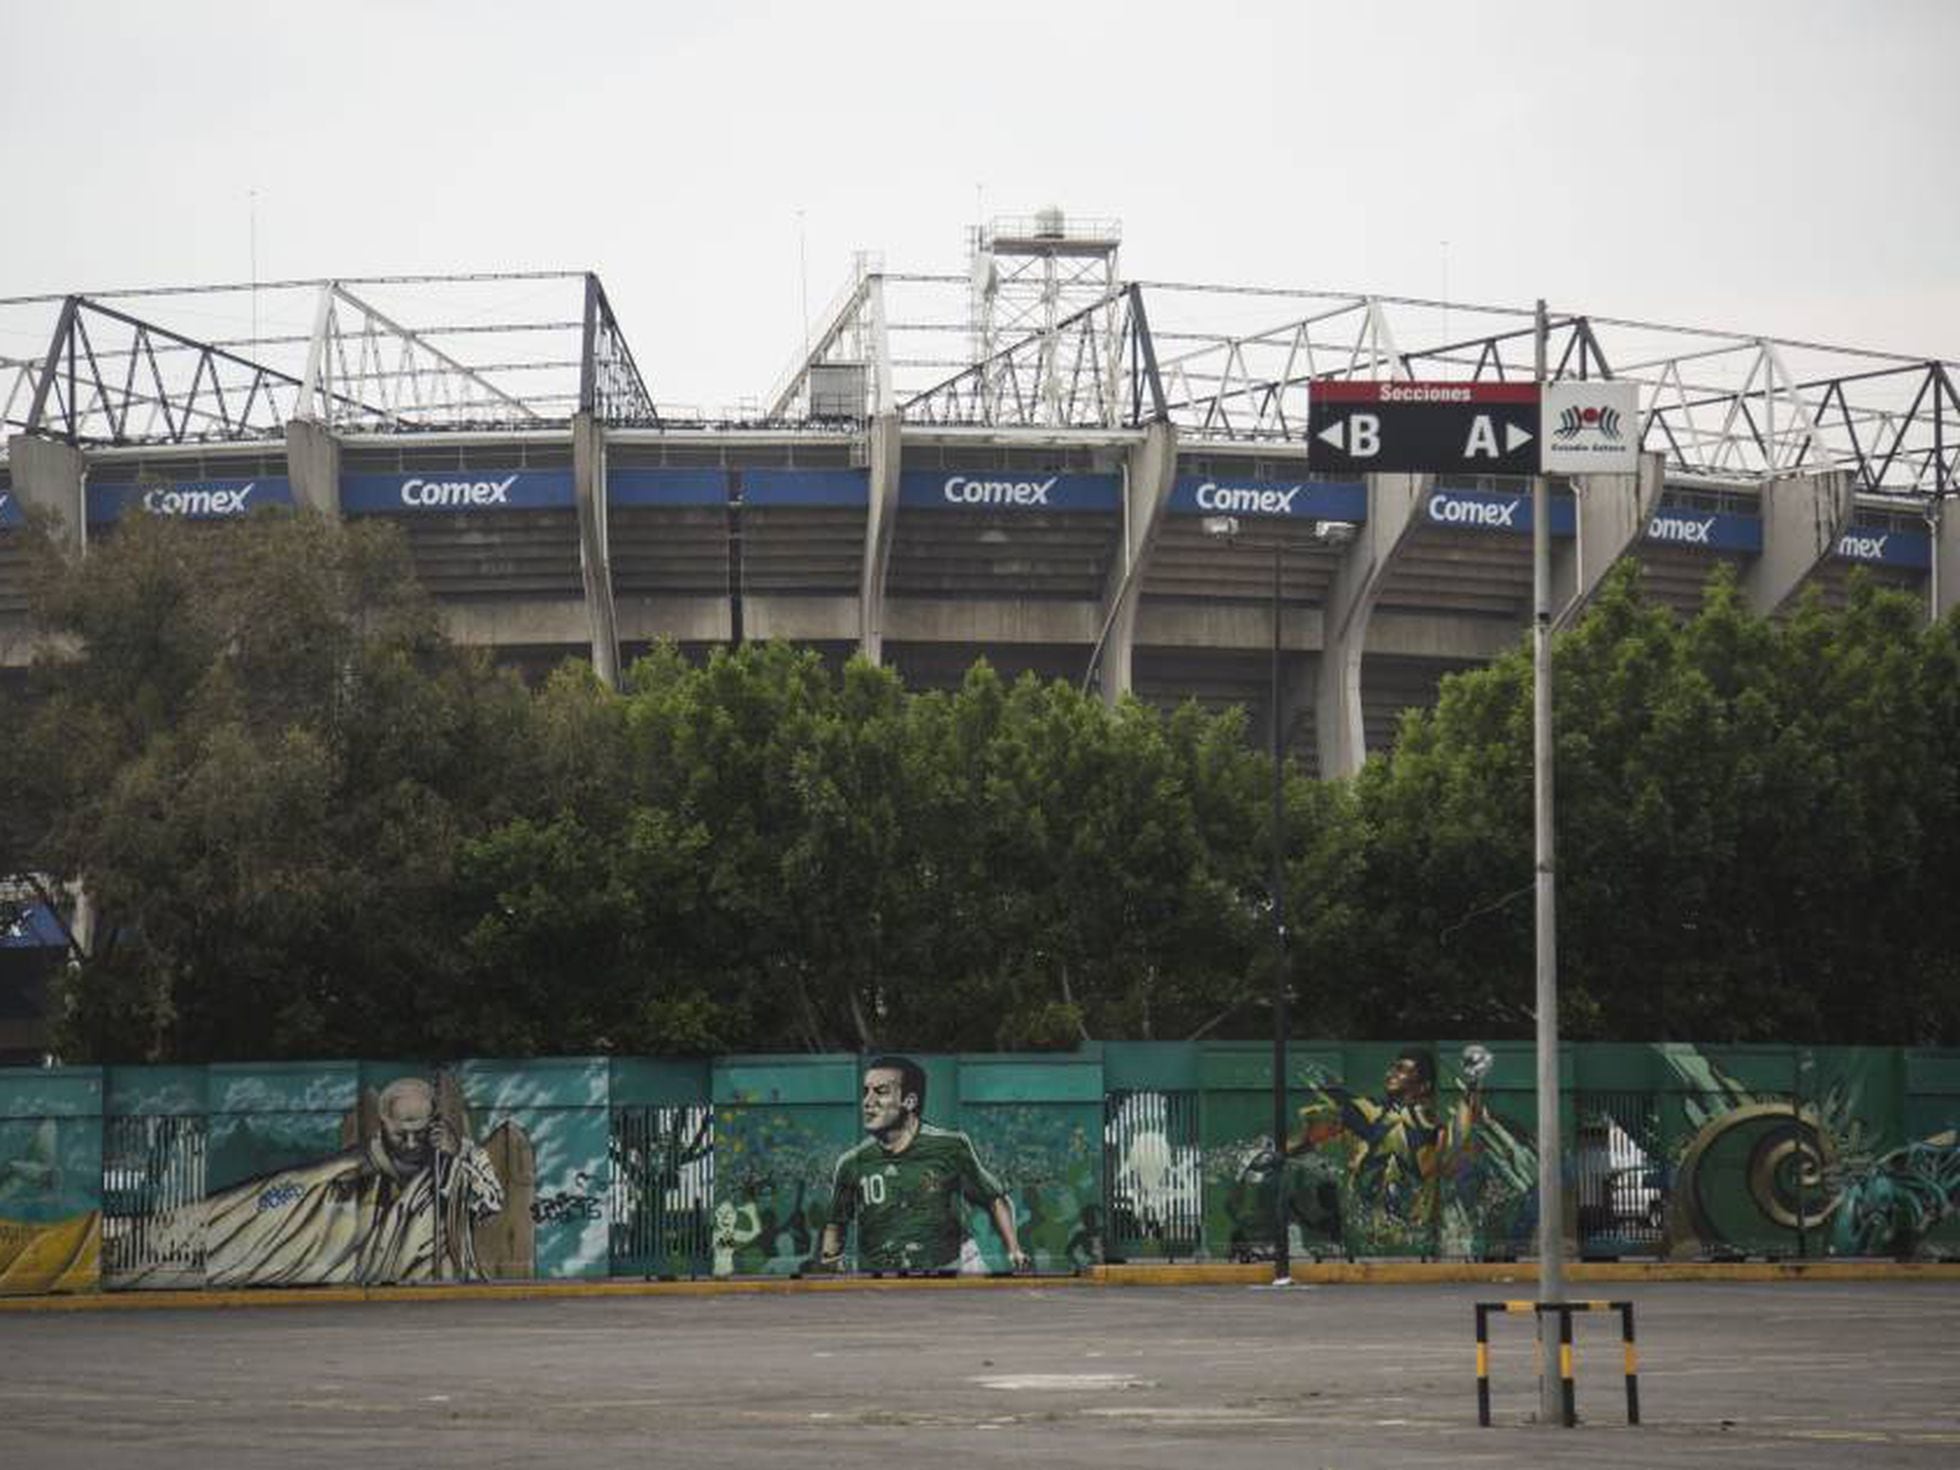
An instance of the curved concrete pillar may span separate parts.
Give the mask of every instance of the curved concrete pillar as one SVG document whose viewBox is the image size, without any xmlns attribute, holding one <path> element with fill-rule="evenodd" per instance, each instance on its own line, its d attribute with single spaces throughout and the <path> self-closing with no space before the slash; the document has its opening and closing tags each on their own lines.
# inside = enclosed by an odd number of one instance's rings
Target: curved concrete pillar
<svg viewBox="0 0 1960 1470">
<path fill-rule="evenodd" d="M 901 421 L 896 413 L 879 413 L 867 425 L 869 473 L 869 494 L 860 590 L 860 652 L 873 663 L 882 663 L 886 587 L 898 502 L 902 454 Z"/>
<path fill-rule="evenodd" d="M 1088 677 L 1099 685 L 1104 701 L 1112 705 L 1132 690 L 1135 631 L 1143 577 L 1168 507 L 1176 473 L 1177 443 L 1174 427 L 1166 421 L 1147 425 L 1144 439 L 1130 451 L 1125 478 L 1124 534 L 1121 561 L 1112 570 L 1104 601 L 1101 636 L 1092 652 Z"/>
<path fill-rule="evenodd" d="M 1368 519 L 1349 548 L 1336 575 L 1323 616 L 1323 641 L 1316 682 L 1316 737 L 1319 772 L 1323 778 L 1351 776 L 1360 770 L 1367 757 L 1361 688 L 1361 666 L 1368 627 L 1377 598 L 1391 564 L 1414 525 L 1434 480 L 1430 475 L 1372 475 L 1367 477 Z"/>
<path fill-rule="evenodd" d="M 1936 622 L 1946 617 L 1960 601 L 1960 514 L 1949 513 L 1947 501 L 1943 498 L 1934 501 L 1931 518 L 1931 563 L 1929 597 L 1929 616 Z"/>
<path fill-rule="evenodd" d="M 1819 563 L 1832 554 L 1838 540 L 1850 524 L 1853 507 L 1852 477 L 1840 470 L 1779 478 L 1765 483 L 1760 492 L 1763 539 L 1763 552 L 1743 575 L 1742 590 L 1752 610 L 1765 616 L 1782 607 Z"/>
<path fill-rule="evenodd" d="M 621 676 L 618 625 L 610 567 L 606 485 L 606 461 L 604 428 L 590 412 L 580 411 L 572 419 L 574 492 L 579 526 L 580 563 L 593 666 L 598 677 L 610 687 L 618 688 Z"/>
<path fill-rule="evenodd" d="M 79 552 L 87 549 L 87 525 L 85 492 L 87 461 L 81 450 L 57 441 L 24 434 L 12 436 L 8 441 L 12 491 L 25 510 L 46 512 L 54 518 L 55 533 L 62 543 Z"/>
<path fill-rule="evenodd" d="M 1663 455 L 1646 452 L 1635 475 L 1592 475 L 1575 478 L 1576 528 L 1570 543 L 1554 543 L 1554 602 L 1560 609 L 1554 621 L 1557 627 L 1567 626 L 1581 614 L 1612 566 L 1642 541 L 1658 507 L 1663 485 Z"/>
<path fill-rule="evenodd" d="M 339 440 L 323 425 L 309 420 L 292 420 L 286 425 L 285 438 L 289 477 L 296 505 L 338 518 L 341 510 L 339 484 L 341 457 Z"/>
</svg>

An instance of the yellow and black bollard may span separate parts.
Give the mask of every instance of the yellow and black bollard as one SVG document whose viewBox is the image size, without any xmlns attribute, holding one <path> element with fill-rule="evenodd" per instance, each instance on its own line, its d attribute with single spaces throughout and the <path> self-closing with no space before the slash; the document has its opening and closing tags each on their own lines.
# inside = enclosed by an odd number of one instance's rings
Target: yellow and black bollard
<svg viewBox="0 0 1960 1470">
<path fill-rule="evenodd" d="M 1524 1301 L 1476 1302 L 1475 1313 L 1478 1421 L 1485 1428 L 1491 1425 L 1488 1318 L 1492 1312 L 1531 1316 L 1542 1322 L 1543 1313 L 1556 1313 L 1558 1321 L 1558 1359 L 1563 1423 L 1567 1428 L 1576 1426 L 1576 1363 L 1572 1319 L 1574 1312 L 1618 1312 L 1621 1319 L 1627 1418 L 1628 1424 L 1640 1423 L 1633 1304 L 1629 1301 L 1592 1301 L 1553 1303 Z M 1539 1346 L 1539 1374 L 1548 1370 L 1541 1327 Z"/>
</svg>

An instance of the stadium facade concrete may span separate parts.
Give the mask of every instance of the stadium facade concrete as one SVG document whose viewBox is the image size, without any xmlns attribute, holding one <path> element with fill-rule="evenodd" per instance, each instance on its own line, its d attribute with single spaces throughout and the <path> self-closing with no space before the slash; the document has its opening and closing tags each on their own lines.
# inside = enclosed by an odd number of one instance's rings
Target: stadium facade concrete
<svg viewBox="0 0 1960 1470">
<path fill-rule="evenodd" d="M 582 415 L 565 430 L 341 436 L 295 421 L 280 444 L 82 448 L 26 435 L 15 437 L 0 490 L 21 511 L 46 511 L 76 549 L 99 544 L 136 513 L 219 521 L 277 503 L 396 522 L 454 637 L 532 667 L 580 656 L 612 679 L 636 653 L 663 639 L 694 651 L 754 639 L 782 639 L 887 661 L 920 689 L 953 685 L 975 659 L 1162 703 L 1245 704 L 1266 729 L 1275 606 L 1280 629 L 1282 715 L 1292 749 L 1326 775 L 1346 774 L 1389 743 L 1400 710 L 1430 702 L 1440 678 L 1513 649 L 1528 630 L 1531 589 L 1529 482 L 1376 475 L 1344 481 L 1310 474 L 1303 445 L 1221 446 L 1185 442 L 1169 424 L 1117 431 L 920 429 L 888 416 L 844 429 L 610 429 Z M 1836 599 L 1857 566 L 1946 611 L 1953 579 L 1934 603 L 1933 560 L 1960 557 L 1960 536 L 1891 505 L 1862 505 L 1842 471 L 1781 476 L 1748 490 L 1671 481 L 1656 454 L 1637 476 L 1590 476 L 1553 500 L 1555 605 L 1570 619 L 1621 557 L 1638 559 L 1650 594 L 1686 611 L 1717 564 L 1731 562 L 1754 609 L 1773 613 L 1814 584 Z M 0 659 L 17 666 L 31 654 L 22 552 L 0 549 Z M 1237 535 L 1214 534 L 1229 514 Z"/>
</svg>

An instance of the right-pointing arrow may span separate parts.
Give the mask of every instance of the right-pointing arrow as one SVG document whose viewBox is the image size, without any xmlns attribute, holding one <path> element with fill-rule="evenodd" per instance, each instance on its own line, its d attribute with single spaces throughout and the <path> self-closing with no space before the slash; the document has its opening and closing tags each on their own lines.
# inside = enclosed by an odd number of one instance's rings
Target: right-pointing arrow
<svg viewBox="0 0 1960 1470">
<path fill-rule="evenodd" d="M 1342 450 L 1344 446 L 1344 432 L 1346 423 L 1346 419 L 1340 419 L 1321 431 L 1317 436 L 1321 440 L 1328 443 L 1337 450 Z"/>
<path fill-rule="evenodd" d="M 1522 445 L 1531 441 L 1534 437 L 1532 432 L 1514 423 L 1507 422 L 1505 426 L 1506 453 L 1516 450 Z"/>
</svg>

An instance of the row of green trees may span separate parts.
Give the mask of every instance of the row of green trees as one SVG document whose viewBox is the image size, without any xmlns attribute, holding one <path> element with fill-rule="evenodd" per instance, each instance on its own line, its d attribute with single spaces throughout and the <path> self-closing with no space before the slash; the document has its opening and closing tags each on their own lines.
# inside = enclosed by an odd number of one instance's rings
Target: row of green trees
<svg viewBox="0 0 1960 1470">
<path fill-rule="evenodd" d="M 982 664 L 954 692 L 908 693 L 891 670 L 761 643 L 692 663 L 668 649 L 644 659 L 618 693 L 569 664 L 532 689 L 448 641 L 388 527 L 280 515 L 217 528 L 136 517 L 82 563 L 44 554 L 35 610 L 59 650 L 0 714 L 9 770 L 0 815 L 0 868 L 92 899 L 96 942 L 59 977 L 55 1009 L 64 1053 L 80 1060 L 195 1060 L 285 1056 L 1058 1047 L 1086 1039 L 1263 1035 L 1270 1026 L 1270 770 L 1237 715 L 1104 706 L 1063 684 L 1006 683 Z M 1810 605 L 1786 622 L 1750 617 L 1722 577 L 1693 621 L 1645 604 L 1625 568 L 1557 651 L 1562 1024 L 1573 1037 L 1945 1042 L 1960 1027 L 1960 672 L 1953 624 L 1927 629 L 1913 600 L 1863 585 L 1842 613 Z M 1287 773 L 1284 841 L 1300 1034 L 1528 1036 L 1533 975 L 1529 663 L 1522 652 L 1448 683 L 1435 710 L 1407 716 L 1395 753 L 1344 784 Z"/>
</svg>

